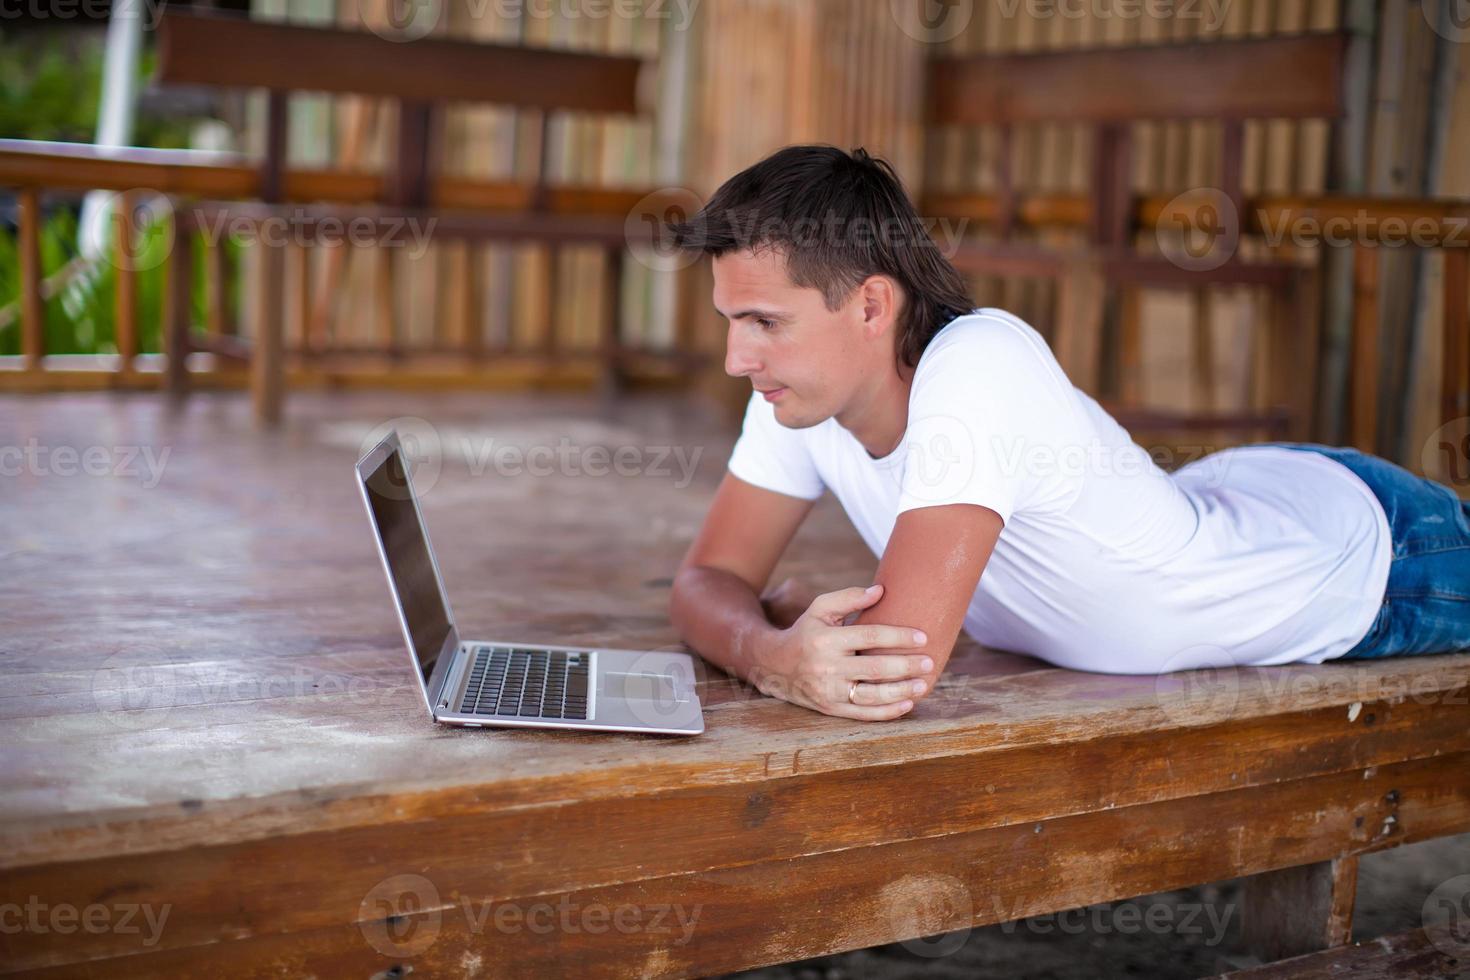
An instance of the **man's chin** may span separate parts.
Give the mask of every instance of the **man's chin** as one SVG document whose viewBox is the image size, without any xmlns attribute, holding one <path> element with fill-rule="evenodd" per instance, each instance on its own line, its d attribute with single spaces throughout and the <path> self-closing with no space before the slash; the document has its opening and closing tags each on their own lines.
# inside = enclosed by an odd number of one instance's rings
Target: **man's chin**
<svg viewBox="0 0 1470 980">
<path fill-rule="evenodd" d="M 783 399 L 775 405 L 773 412 L 775 419 L 784 427 L 791 429 L 805 429 L 822 423 L 828 416 L 804 411 L 790 404 L 789 392 L 788 397 Z"/>
</svg>

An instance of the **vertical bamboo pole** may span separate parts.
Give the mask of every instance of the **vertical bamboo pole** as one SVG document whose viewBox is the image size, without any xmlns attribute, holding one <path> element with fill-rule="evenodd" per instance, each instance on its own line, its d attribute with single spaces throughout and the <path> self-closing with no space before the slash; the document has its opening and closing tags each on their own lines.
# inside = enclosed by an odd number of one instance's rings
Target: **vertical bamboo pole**
<svg viewBox="0 0 1470 980">
<path fill-rule="evenodd" d="M 165 358 L 165 387 L 170 399 L 180 401 L 187 392 L 188 381 L 186 360 L 190 351 L 190 332 L 192 313 L 193 258 L 193 234 L 188 222 L 174 209 L 174 228 L 173 247 L 168 257 L 163 330 L 163 343 Z"/>
<path fill-rule="evenodd" d="M 1380 319 L 1379 313 L 1380 257 L 1381 249 L 1373 245 L 1359 244 L 1354 246 L 1354 282 L 1351 402 L 1349 410 L 1352 445 L 1366 452 L 1374 452 L 1377 438 Z"/>
<path fill-rule="evenodd" d="M 125 374 L 133 371 L 139 350 L 137 315 L 137 249 L 141 247 L 136 239 L 133 210 L 136 199 L 131 192 L 123 191 L 116 195 L 114 216 L 115 242 L 115 338 L 119 361 L 119 370 Z"/>
<path fill-rule="evenodd" d="M 285 246 L 273 246 L 262 242 L 260 246 L 260 291 L 254 306 L 255 320 L 252 340 L 253 348 L 250 360 L 252 401 L 257 422 L 264 426 L 274 427 L 281 421 L 284 386 L 283 377 L 283 342 L 282 299 L 285 280 Z"/>
<path fill-rule="evenodd" d="M 1446 248 L 1441 250 L 1443 257 L 1443 285 L 1444 293 L 1443 314 L 1444 342 L 1442 368 L 1441 423 L 1470 416 L 1470 250 L 1463 248 Z"/>
<path fill-rule="evenodd" d="M 41 371 L 44 352 L 44 305 L 41 292 L 42 273 L 39 240 L 42 215 L 37 189 L 27 187 L 20 190 L 18 195 L 19 211 L 20 290 L 21 304 L 22 351 L 27 370 Z"/>
</svg>

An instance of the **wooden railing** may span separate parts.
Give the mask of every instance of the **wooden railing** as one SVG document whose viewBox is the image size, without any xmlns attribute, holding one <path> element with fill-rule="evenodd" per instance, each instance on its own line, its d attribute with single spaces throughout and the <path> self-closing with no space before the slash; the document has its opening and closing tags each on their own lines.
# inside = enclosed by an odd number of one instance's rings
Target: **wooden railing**
<svg viewBox="0 0 1470 980">
<path fill-rule="evenodd" d="M 186 151 L 101 151 L 88 146 L 0 141 L 0 187 L 15 188 L 19 207 L 21 357 L 0 360 L 0 388 L 31 388 L 114 385 L 128 387 L 244 384 L 240 366 L 252 358 L 249 340 L 240 336 L 224 298 L 233 272 L 219 242 L 205 241 L 206 314 L 202 325 L 191 324 L 192 249 L 179 247 L 218 201 L 248 201 L 259 192 L 260 170 L 252 165 Z M 73 359 L 50 356 L 44 348 L 43 293 L 39 246 L 42 194 L 71 194 L 94 189 L 117 191 L 122 213 L 137 196 L 151 191 L 168 195 L 177 227 L 170 257 L 164 357 L 140 355 L 135 310 L 136 272 L 120 267 L 117 280 L 117 357 Z M 1470 416 L 1470 203 L 1349 198 L 1262 198 L 1245 201 L 1240 223 L 1242 234 L 1287 233 L 1306 224 L 1346 223 L 1356 255 L 1351 421 L 1354 445 L 1371 445 L 1377 412 L 1377 271 L 1381 249 L 1413 232 L 1411 246 L 1439 249 L 1444 259 L 1442 414 L 1445 420 Z M 670 349 L 649 350 L 623 344 L 607 310 L 606 342 L 598 351 L 560 351 L 547 341 L 525 349 L 485 349 L 478 328 L 416 351 L 391 334 L 366 347 L 335 348 L 329 332 L 307 332 L 281 354 L 290 384 L 562 385 L 593 384 L 613 367 L 628 380 L 675 382 L 694 362 L 692 339 L 680 328 Z M 556 240 L 559 229 L 568 241 L 599 241 L 621 262 L 627 218 L 638 206 L 661 215 L 660 197 L 641 190 L 534 186 L 446 177 L 436 182 L 431 206 L 451 232 L 482 240 Z M 1085 228 L 1091 220 L 1089 199 L 1081 195 L 1039 195 L 1012 200 L 1007 218 L 1000 199 L 983 195 L 929 195 L 921 203 L 922 213 L 966 219 L 979 227 L 1007 221 L 1037 228 Z M 362 172 L 295 170 L 282 174 L 282 205 L 258 205 L 261 218 L 284 206 L 331 205 L 335 215 L 385 216 L 372 202 L 381 198 L 386 177 Z M 1109 264 L 1129 257 L 1082 249 L 1075 256 L 1039 251 L 1033 262 L 1011 249 L 1004 260 L 1016 274 L 1083 269 L 1106 277 Z M 1160 196 L 1136 202 L 1136 226 L 1146 229 L 1202 220 L 1199 213 Z M 957 265 L 988 261 L 985 244 L 970 240 L 956 257 Z M 278 281 L 256 306 L 262 315 L 282 315 Z M 126 218 L 115 225 L 119 249 L 127 250 L 134 229 Z M 1189 269 L 1177 269 L 1177 284 L 1190 284 Z"/>
<path fill-rule="evenodd" d="M 1245 200 L 1231 220 L 1232 233 L 1255 244 L 1286 243 L 1282 254 L 1303 251 L 1290 246 L 1304 240 L 1326 248 L 1350 248 L 1353 252 L 1352 333 L 1347 427 L 1350 444 L 1371 450 L 1376 443 L 1379 399 L 1380 271 L 1384 249 L 1402 247 L 1438 251 L 1443 260 L 1439 415 L 1442 422 L 1470 417 L 1470 202 L 1335 196 L 1307 197 L 1263 196 Z M 1112 250 L 1082 245 L 1074 252 L 1012 244 L 997 246 L 970 241 L 953 257 L 959 268 L 977 273 L 1047 277 L 1058 282 L 1060 319 L 1070 317 L 1096 326 L 1097 317 L 1079 316 L 1079 280 L 1104 279 L 1141 257 L 1133 246 Z M 921 201 L 923 214 L 963 220 L 988 228 L 1087 229 L 1092 221 L 1091 198 L 1081 195 L 1040 194 L 1025 196 L 930 194 Z M 1139 232 L 1207 231 L 1220 220 L 1208 210 L 1220 207 L 1219 195 L 1196 199 L 1159 195 L 1138 200 L 1132 219 Z M 1267 385 L 1310 414 L 1315 387 L 1310 383 L 1312 366 L 1275 358 Z M 1219 272 L 1154 261 L 1146 278 L 1131 270 L 1130 279 L 1147 285 L 1204 289 L 1219 280 Z M 1235 264 L 1236 281 L 1263 283 L 1295 274 L 1289 262 L 1262 266 Z M 1299 308 L 1284 310 L 1285 316 L 1321 317 L 1313 295 Z M 1081 328 L 1077 322 L 1057 323 L 1062 348 Z M 1301 266 L 1311 289 L 1319 287 L 1316 267 Z M 1137 358 L 1137 351 L 1124 349 L 1121 356 Z"/>
<path fill-rule="evenodd" d="M 624 380 L 634 383 L 675 383 L 695 361 L 686 334 L 676 327 L 671 346 L 655 348 L 625 341 L 619 329 L 614 289 L 628 248 L 627 222 L 640 206 L 655 218 L 664 213 L 661 195 L 646 190 L 534 185 L 443 177 L 436 181 L 427 208 L 384 208 L 385 176 L 359 172 L 299 169 L 282 173 L 279 203 L 258 203 L 263 176 L 260 167 L 216 154 L 147 149 L 103 150 L 83 145 L 0 140 L 0 188 L 14 188 L 19 206 L 21 356 L 0 359 L 0 388 L 165 387 L 181 393 L 187 384 L 238 386 L 247 380 L 239 369 L 249 362 L 257 402 L 278 401 L 281 383 L 573 386 Z M 406 343 L 394 320 L 373 343 L 341 344 L 315 312 L 282 309 L 284 254 L 301 268 L 310 244 L 254 245 L 281 261 L 268 261 L 254 303 L 258 327 L 242 337 L 226 298 L 237 274 L 221 239 L 202 236 L 206 306 L 203 324 L 192 322 L 193 239 L 219 217 L 258 223 L 286 213 L 309 226 L 325 217 L 370 223 L 379 230 L 407 218 L 420 218 L 435 240 L 596 246 L 608 257 L 600 343 L 595 350 L 559 348 L 549 322 L 528 342 L 486 346 L 477 302 L 467 302 L 457 335 L 418 345 Z M 136 313 L 137 271 L 124 261 L 116 268 L 116 357 L 67 357 L 44 349 L 43 284 L 39 252 L 42 195 L 75 196 L 91 190 L 115 191 L 114 254 L 129 256 L 134 246 L 133 204 L 148 195 L 165 194 L 173 242 L 168 255 L 163 356 L 140 354 Z M 268 316 L 288 319 L 299 327 L 282 349 L 261 351 L 258 341 L 280 331 L 257 329 Z M 551 317 L 561 297 L 552 278 L 542 305 Z"/>
</svg>

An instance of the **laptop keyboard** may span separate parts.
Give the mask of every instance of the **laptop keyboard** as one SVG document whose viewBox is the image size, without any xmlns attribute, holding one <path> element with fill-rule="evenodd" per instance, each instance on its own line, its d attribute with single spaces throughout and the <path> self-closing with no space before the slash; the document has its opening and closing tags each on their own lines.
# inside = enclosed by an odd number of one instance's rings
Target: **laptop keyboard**
<svg viewBox="0 0 1470 980">
<path fill-rule="evenodd" d="M 537 650 L 481 646 L 474 649 L 474 659 L 460 712 L 501 717 L 533 717 L 563 719 L 587 719 L 587 710 L 590 654 L 583 652 Z"/>
</svg>

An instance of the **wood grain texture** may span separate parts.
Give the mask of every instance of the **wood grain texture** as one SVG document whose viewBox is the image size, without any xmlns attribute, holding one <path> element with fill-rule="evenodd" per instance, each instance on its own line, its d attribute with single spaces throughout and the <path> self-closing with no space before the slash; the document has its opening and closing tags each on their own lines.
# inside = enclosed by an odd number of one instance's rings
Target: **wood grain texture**
<svg viewBox="0 0 1470 980">
<path fill-rule="evenodd" d="M 638 78 L 644 62 L 639 58 L 572 51 L 538 50 L 508 45 L 425 37 L 405 44 L 365 31 L 301 26 L 171 11 L 160 23 L 158 81 L 167 84 L 199 84 L 370 95 L 422 101 L 478 101 L 543 108 L 634 114 L 640 110 Z"/>
<path fill-rule="evenodd" d="M 992 922 L 1186 885 L 1316 862 L 1470 829 L 1470 655 L 1148 678 L 1076 673 L 965 642 L 936 692 L 900 723 L 869 725 L 825 717 L 759 695 L 701 664 L 707 731 L 697 738 L 436 728 L 425 717 L 349 470 L 371 428 L 391 419 L 439 450 L 439 471 L 419 470 L 424 511 L 463 633 L 474 636 L 677 649 L 666 615 L 669 579 L 723 470 L 732 436 L 686 399 L 300 393 L 280 431 L 254 432 L 245 398 L 199 396 L 174 415 L 155 400 L 86 396 L 0 401 L 0 445 L 102 446 L 120 468 L 110 477 L 34 475 L 11 479 L 0 499 L 6 538 L 0 715 L 0 890 L 59 906 L 125 902 L 172 910 L 162 934 L 0 934 L 0 964 L 59 976 L 374 972 L 407 964 L 424 976 L 464 971 L 466 960 L 495 958 L 499 974 L 707 974 L 958 928 L 927 903 L 948 888 L 969 901 L 965 922 Z M 695 931 L 504 932 L 464 915 L 463 907 L 556 905 L 564 899 L 580 908 L 699 907 Z M 777 570 L 832 589 L 871 577 L 874 562 L 831 499 L 825 500 Z M 638 475 L 515 474 L 473 465 L 484 446 L 558 447 L 632 447 L 644 464 Z M 427 879 L 440 901 L 391 913 L 373 903 L 402 874 Z M 422 952 L 383 954 L 369 936 L 422 934 L 432 922 L 438 937 Z"/>
<path fill-rule="evenodd" d="M 1146 120 L 1336 117 L 1342 106 L 1338 83 L 1346 36 L 1333 33 L 1278 38 L 1163 44 L 1044 53 L 942 57 L 932 59 L 929 68 L 929 118 L 932 123 L 976 125 L 1054 120 L 1100 122 Z M 1198 84 L 1201 77 L 1209 77 L 1210 85 Z"/>
<path fill-rule="evenodd" d="M 26 187 L 17 194 L 18 216 L 17 244 L 20 276 L 21 320 L 21 347 L 25 365 L 28 370 L 39 371 L 45 351 L 45 332 L 44 303 L 41 290 L 43 273 L 40 249 L 40 230 L 44 219 L 38 191 Z"/>
<path fill-rule="evenodd" d="M 1419 929 L 1224 974 L 1214 980 L 1398 980 L 1467 980 L 1470 976 L 1470 950 L 1445 927 L 1429 930 Z"/>
<path fill-rule="evenodd" d="M 1351 940 L 1353 912 L 1357 886 L 1358 859 L 1352 855 L 1305 865 L 1277 870 L 1247 878 L 1245 884 L 1245 915 L 1243 926 L 1245 942 L 1259 957 L 1268 962 L 1344 945 Z"/>
<path fill-rule="evenodd" d="M 141 243 L 138 239 L 134 211 L 136 195 L 125 192 L 114 197 L 112 219 L 115 283 L 114 297 L 115 307 L 115 340 L 120 370 L 124 372 L 131 371 L 140 349 L 137 296 L 138 292 L 137 268 Z"/>
</svg>

